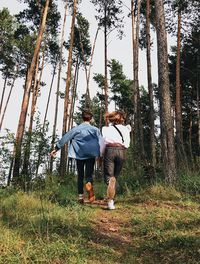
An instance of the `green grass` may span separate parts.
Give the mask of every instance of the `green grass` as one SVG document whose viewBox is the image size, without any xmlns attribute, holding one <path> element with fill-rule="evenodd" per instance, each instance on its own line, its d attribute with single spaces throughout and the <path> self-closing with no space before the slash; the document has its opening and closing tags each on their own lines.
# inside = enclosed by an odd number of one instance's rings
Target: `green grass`
<svg viewBox="0 0 200 264">
<path fill-rule="evenodd" d="M 1 207 L 0 236 L 0 263 L 5 264 L 45 263 L 60 264 L 86 263 L 90 264 L 94 263 L 115 264 L 119 263 L 130 264 L 138 263 L 145 264 L 189 263 L 193 264 L 200 263 L 200 206 L 193 196 L 185 195 L 173 189 L 158 185 L 141 190 L 134 194 L 130 192 L 123 196 L 118 196 L 116 200 L 117 211 L 106 211 L 105 206 L 89 205 L 80 206 L 76 202 L 76 188 L 72 180 L 66 187 L 56 184 L 47 184 L 44 189 L 28 194 L 11 190 L 0 190 Z M 98 198 L 103 198 L 105 191 L 104 184 L 97 182 L 94 187 Z"/>
</svg>

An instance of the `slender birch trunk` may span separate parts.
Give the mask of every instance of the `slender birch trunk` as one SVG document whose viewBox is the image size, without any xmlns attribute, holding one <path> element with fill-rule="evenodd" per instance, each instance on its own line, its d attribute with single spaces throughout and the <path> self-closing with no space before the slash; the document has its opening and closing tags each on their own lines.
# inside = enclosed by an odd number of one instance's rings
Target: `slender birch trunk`
<svg viewBox="0 0 200 264">
<path fill-rule="evenodd" d="M 45 113 L 43 121 L 42 132 L 43 133 L 44 133 L 45 123 L 46 125 L 47 116 L 49 108 L 50 101 L 53 87 L 53 85 L 55 77 L 57 65 L 57 63 L 55 63 L 55 65 L 53 69 L 52 77 L 49 91 L 46 105 Z"/>
<path fill-rule="evenodd" d="M 64 107 L 63 122 L 62 135 L 64 135 L 66 133 L 68 117 L 68 108 L 69 92 L 71 80 L 72 61 L 72 55 L 74 39 L 74 28 L 76 15 L 77 9 L 77 0 L 74 0 L 74 4 L 72 20 L 71 24 L 70 43 L 68 59 L 68 65 L 66 83 L 65 96 Z M 64 179 L 66 172 L 66 165 L 67 157 L 66 152 L 67 154 L 67 150 L 66 146 L 64 147 L 63 147 L 61 151 L 60 170 L 60 175 L 62 180 Z"/>
<path fill-rule="evenodd" d="M 147 67 L 148 87 L 149 94 L 150 112 L 150 136 L 151 156 L 151 165 L 155 170 L 156 162 L 156 151 L 155 132 L 155 128 L 154 123 L 155 115 L 153 97 L 153 88 L 152 84 L 151 65 L 151 50 L 150 31 L 150 0 L 147 0 L 146 3 L 146 36 L 147 50 L 146 54 L 147 60 Z"/>
<path fill-rule="evenodd" d="M 87 80 L 88 80 L 88 76 L 87 65 L 85 54 L 83 45 L 82 41 L 82 37 L 79 26 L 78 28 L 79 36 L 81 48 L 82 55 L 84 60 L 84 64 L 86 79 L 86 100 L 85 104 L 86 108 L 90 108 L 90 93 Z"/>
<path fill-rule="evenodd" d="M 2 127 L 2 126 L 4 119 L 5 115 L 8 105 L 10 99 L 13 89 L 17 76 L 18 70 L 17 70 L 13 79 L 10 89 L 6 102 L 4 107 L 0 123 L 0 132 Z"/>
<path fill-rule="evenodd" d="M 96 32 L 93 45 L 92 50 L 91 57 L 88 70 L 87 81 L 87 90 L 90 91 L 90 85 L 89 87 L 90 78 L 91 70 L 93 59 L 95 49 L 96 45 L 97 38 L 98 34 L 100 28 L 98 27 Z"/>
<path fill-rule="evenodd" d="M 182 154 L 183 147 L 183 143 L 182 124 L 182 119 L 181 100 L 181 94 L 180 75 L 180 61 L 181 43 L 181 12 L 179 9 L 178 14 L 178 23 L 177 42 L 177 51 L 176 70 L 176 109 L 175 107 L 176 113 L 176 120 L 175 118 L 176 124 L 176 132 L 177 146 L 180 151 L 181 149 L 180 153 Z"/>
<path fill-rule="evenodd" d="M 57 121 L 58 117 L 58 105 L 59 101 L 60 83 L 62 67 L 62 59 L 63 49 L 64 37 L 66 22 L 67 12 L 68 8 L 67 10 L 68 5 L 66 3 L 65 8 L 65 10 L 63 23 L 61 35 L 60 49 L 59 56 L 58 76 L 57 81 L 56 98 L 56 99 L 54 115 L 54 119 L 53 128 L 52 136 L 51 149 L 53 150 L 54 148 L 56 136 Z M 53 170 L 53 157 L 51 157 L 50 159 L 49 170 L 51 174 Z"/>
<path fill-rule="evenodd" d="M 108 110 L 108 77 L 107 62 L 108 58 L 107 60 L 107 26 L 106 22 L 107 16 L 107 6 L 105 3 L 104 18 L 105 23 L 104 30 L 104 64 L 105 80 L 104 86 L 105 98 L 105 111 L 107 114 Z M 108 121 L 106 119 L 106 125 L 108 125 Z"/>
<path fill-rule="evenodd" d="M 69 118 L 68 127 L 68 131 L 70 130 L 71 126 L 72 124 L 73 126 L 73 115 L 74 105 L 76 94 L 76 87 L 77 81 L 78 71 L 79 66 L 78 57 L 77 59 L 75 69 L 73 84 L 72 89 L 71 101 L 70 110 Z"/>
<path fill-rule="evenodd" d="M 7 81 L 7 75 L 4 80 L 3 90 L 2 93 L 0 105 L 0 114 L 1 116 L 1 112 L 3 104 L 3 103 L 5 92 Z"/>
<path fill-rule="evenodd" d="M 138 0 L 137 5 L 137 13 L 136 15 L 136 10 L 134 5 L 134 1 L 132 0 L 131 3 L 132 28 L 132 35 L 133 55 L 133 94 L 134 114 L 134 123 L 135 137 L 135 141 L 136 151 L 139 158 L 140 156 L 139 160 L 144 160 L 145 158 L 144 147 L 143 134 L 143 130 L 141 118 L 140 96 L 139 87 L 138 73 L 139 67 L 139 61 L 138 57 L 139 53 L 139 33 L 140 13 L 141 2 L 142 1 Z"/>
<path fill-rule="evenodd" d="M 53 85 L 54 80 L 56 71 L 57 64 L 55 64 L 53 71 L 52 78 L 49 91 L 46 107 L 45 113 L 43 121 L 42 131 L 42 135 L 44 134 L 46 121 L 47 119 L 47 115 L 50 101 Z M 35 175 L 36 179 L 38 177 L 38 173 L 41 160 L 41 151 L 39 151 L 37 163 L 36 167 L 36 171 Z"/>
</svg>

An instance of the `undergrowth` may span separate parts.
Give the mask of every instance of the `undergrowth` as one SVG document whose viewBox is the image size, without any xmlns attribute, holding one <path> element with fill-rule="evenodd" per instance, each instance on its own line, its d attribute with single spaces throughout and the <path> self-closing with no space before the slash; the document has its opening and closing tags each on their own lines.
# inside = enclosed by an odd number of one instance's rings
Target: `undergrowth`
<svg viewBox="0 0 200 264">
<path fill-rule="evenodd" d="M 105 206 L 87 204 L 83 206 L 77 203 L 77 195 L 76 176 L 70 174 L 64 183 L 60 184 L 57 177 L 52 175 L 43 180 L 35 181 L 32 191 L 26 193 L 9 188 L 0 189 L 1 208 L 0 235 L 0 264 L 46 263 L 50 264 L 97 263 L 125 263 L 129 264 L 140 263 L 154 264 L 183 263 L 199 264 L 200 254 L 200 227 L 199 192 L 198 188 L 199 184 L 198 175 L 191 175 L 180 174 L 176 186 L 172 188 L 157 180 L 150 184 L 148 179 L 142 178 L 145 172 L 142 168 L 138 171 L 129 171 L 125 167 L 122 174 L 118 181 L 115 211 L 108 211 Z M 94 187 L 97 199 L 103 200 L 106 193 L 106 186 L 99 176 L 95 181 Z"/>
</svg>

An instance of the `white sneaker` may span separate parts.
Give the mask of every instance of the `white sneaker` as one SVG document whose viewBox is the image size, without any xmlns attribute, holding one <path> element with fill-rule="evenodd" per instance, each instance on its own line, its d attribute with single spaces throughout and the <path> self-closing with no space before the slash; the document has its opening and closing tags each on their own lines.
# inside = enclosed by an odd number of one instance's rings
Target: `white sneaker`
<svg viewBox="0 0 200 264">
<path fill-rule="evenodd" d="M 108 209 L 110 210 L 114 210 L 115 208 L 114 204 L 114 200 L 109 200 L 108 203 Z"/>
</svg>

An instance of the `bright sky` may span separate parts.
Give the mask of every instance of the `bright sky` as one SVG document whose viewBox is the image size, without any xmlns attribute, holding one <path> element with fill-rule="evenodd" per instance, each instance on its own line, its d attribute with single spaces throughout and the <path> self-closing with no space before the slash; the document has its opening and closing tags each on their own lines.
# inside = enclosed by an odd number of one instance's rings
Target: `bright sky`
<svg viewBox="0 0 200 264">
<path fill-rule="evenodd" d="M 126 16 L 125 19 L 125 25 L 124 30 L 126 36 L 121 40 L 117 40 L 114 31 L 110 36 L 108 42 L 109 43 L 108 50 L 108 59 L 116 59 L 123 65 L 124 73 L 128 78 L 132 79 L 132 54 L 131 31 L 131 19 Z M 21 80 L 17 80 L 12 97 L 9 103 L 3 126 L 2 133 L 5 128 L 9 128 L 12 132 L 16 132 L 21 106 L 23 89 L 22 88 L 23 84 Z M 104 74 L 104 49 L 103 32 L 101 31 L 98 37 L 94 57 L 92 71 L 94 73 L 100 73 Z M 83 15 L 87 18 L 90 23 L 90 30 L 91 44 L 93 42 L 96 31 L 97 25 L 94 15 L 96 14 L 93 6 L 89 0 L 83 0 L 84 4 L 81 4 L 79 8 Z M 45 70 L 43 82 L 44 80 L 47 84 L 44 91 L 42 91 L 42 95 L 38 99 L 38 110 L 42 113 L 41 117 L 43 121 L 44 107 L 46 105 L 47 95 L 50 83 L 51 73 L 50 67 L 49 70 Z M 139 58 L 140 56 L 139 69 L 139 81 L 140 85 L 147 86 L 146 63 L 146 51 L 140 51 Z M 16 0 L 0 0 L 0 9 L 6 7 L 10 10 L 11 14 L 15 14 L 24 8 L 25 5 Z M 155 33 L 152 38 L 154 48 L 152 51 L 152 76 L 153 82 L 157 83 L 157 61 L 156 40 Z M 79 89 L 78 95 L 85 91 L 85 72 L 81 72 L 80 77 L 78 89 Z M 63 103 L 60 102 L 58 129 L 58 133 L 61 134 L 62 125 L 63 107 Z M 54 102 L 53 99 L 50 105 L 50 110 L 47 119 L 52 122 L 54 115 Z M 97 90 L 97 85 L 91 78 L 91 95 L 94 96 Z M 64 5 L 62 1 L 58 0 L 60 12 L 63 18 L 64 10 Z M 66 25 L 68 32 L 71 23 L 71 19 L 69 16 Z M 2 93 L 3 81 L 0 77 L 0 97 Z M 62 77 L 66 77 L 66 66 L 64 67 Z M 61 80 L 61 90 L 64 91 L 65 84 Z M 130 7 L 130 0 L 125 0 L 126 5 Z M 123 8 L 127 15 L 128 12 L 127 8 Z M 57 80 L 55 77 L 54 86 L 56 86 Z M 8 88 L 5 97 L 7 99 Z M 84 84 L 82 87 L 81 84 Z"/>
</svg>

